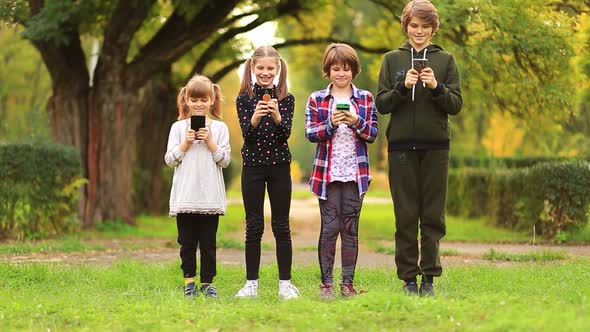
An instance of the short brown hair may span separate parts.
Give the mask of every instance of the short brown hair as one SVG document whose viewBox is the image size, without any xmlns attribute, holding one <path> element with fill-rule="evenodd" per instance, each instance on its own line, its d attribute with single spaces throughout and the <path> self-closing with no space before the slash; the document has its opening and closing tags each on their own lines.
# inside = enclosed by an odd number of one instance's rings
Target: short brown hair
<svg viewBox="0 0 590 332">
<path fill-rule="evenodd" d="M 412 17 L 417 17 L 427 22 L 432 25 L 433 30 L 433 34 L 439 29 L 440 23 L 438 15 L 437 10 L 432 3 L 428 0 L 411 0 L 405 7 L 402 14 L 401 19 L 401 25 L 403 30 L 407 33 L 407 28 L 409 24 Z"/>
<path fill-rule="evenodd" d="M 323 77 L 329 77 L 330 73 L 330 69 L 332 65 L 339 64 L 347 66 L 351 69 L 353 76 L 353 80 L 361 71 L 361 66 L 359 58 L 355 50 L 350 46 L 346 44 L 342 43 L 330 43 L 325 50 L 323 57 L 323 64 L 322 71 Z"/>
</svg>

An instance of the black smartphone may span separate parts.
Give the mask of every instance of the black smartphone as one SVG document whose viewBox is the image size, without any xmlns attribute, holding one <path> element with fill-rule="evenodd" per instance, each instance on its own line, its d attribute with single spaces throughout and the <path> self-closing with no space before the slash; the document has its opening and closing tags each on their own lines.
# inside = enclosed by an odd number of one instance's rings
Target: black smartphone
<svg viewBox="0 0 590 332">
<path fill-rule="evenodd" d="M 418 71 L 419 72 L 423 69 L 429 67 L 428 60 L 429 59 L 413 59 L 413 63 L 414 69 Z"/>
<path fill-rule="evenodd" d="M 200 129 L 205 127 L 205 116 L 203 115 L 192 115 L 191 118 L 191 129 L 197 131 Z"/>
<path fill-rule="evenodd" d="M 337 111 L 341 111 L 348 112 L 350 109 L 350 104 L 344 103 L 337 103 L 336 105 L 336 109 Z"/>
</svg>

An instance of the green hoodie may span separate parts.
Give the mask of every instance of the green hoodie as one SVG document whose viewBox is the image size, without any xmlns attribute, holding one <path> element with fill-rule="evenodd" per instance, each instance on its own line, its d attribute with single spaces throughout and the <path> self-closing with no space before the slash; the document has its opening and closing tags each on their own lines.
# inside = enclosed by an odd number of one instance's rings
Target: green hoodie
<svg viewBox="0 0 590 332">
<path fill-rule="evenodd" d="M 455 115 L 461 111 L 462 103 L 459 72 L 454 57 L 437 45 L 433 44 L 426 47 L 426 56 L 429 65 L 433 70 L 438 83 L 437 88 L 433 90 L 424 87 L 420 82 L 416 83 L 414 101 L 412 101 L 412 89 L 407 89 L 404 85 L 406 73 L 412 67 L 412 51 L 414 58 L 423 58 L 424 50 L 416 52 L 407 40 L 401 47 L 385 54 L 379 76 L 376 103 L 379 114 L 392 114 L 386 132 L 389 144 L 389 151 L 402 150 L 448 149 L 450 140 L 450 126 L 448 115 Z"/>
</svg>

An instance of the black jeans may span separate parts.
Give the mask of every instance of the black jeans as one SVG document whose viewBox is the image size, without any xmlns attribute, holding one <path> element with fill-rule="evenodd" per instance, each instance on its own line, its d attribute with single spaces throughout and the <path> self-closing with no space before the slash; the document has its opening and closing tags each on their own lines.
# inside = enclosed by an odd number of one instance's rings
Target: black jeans
<svg viewBox="0 0 590 332">
<path fill-rule="evenodd" d="M 276 243 L 276 253 L 280 280 L 291 280 L 292 248 L 289 220 L 290 204 L 292 187 L 289 163 L 271 166 L 243 167 L 241 182 L 243 199 L 246 217 L 246 229 L 245 252 L 247 275 L 247 280 L 258 280 L 261 251 L 261 240 L 264 230 L 264 204 L 265 190 L 268 190 L 271 209 L 271 225 Z"/>
<path fill-rule="evenodd" d="M 200 259 L 201 263 L 200 276 L 201 283 L 211 283 L 216 273 L 216 237 L 219 221 L 219 215 L 180 213 L 177 215 L 178 243 L 180 246 L 181 269 L 185 278 L 191 278 L 196 276 L 196 251 L 198 246 L 200 249 Z"/>
</svg>

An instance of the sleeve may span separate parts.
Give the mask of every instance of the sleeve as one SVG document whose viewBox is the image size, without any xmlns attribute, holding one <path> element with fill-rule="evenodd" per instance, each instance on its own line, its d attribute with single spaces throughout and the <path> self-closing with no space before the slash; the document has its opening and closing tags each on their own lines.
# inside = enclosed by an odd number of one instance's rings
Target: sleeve
<svg viewBox="0 0 590 332">
<path fill-rule="evenodd" d="M 384 57 L 380 70 L 378 80 L 378 90 L 376 100 L 376 107 L 379 113 L 384 114 L 388 114 L 394 111 L 397 106 L 408 101 L 409 97 L 408 89 L 404 85 L 403 81 L 396 82 L 394 74 L 391 70 L 387 53 Z"/>
<path fill-rule="evenodd" d="M 180 146 L 183 139 L 180 126 L 175 126 L 174 123 L 171 127 L 168 140 L 167 149 L 164 158 L 166 165 L 173 168 L 174 167 L 181 163 L 186 153 L 180 150 Z"/>
<path fill-rule="evenodd" d="M 367 92 L 365 103 L 365 117 L 359 117 L 359 120 L 354 127 L 357 135 L 360 138 L 368 143 L 372 143 L 376 140 L 378 133 L 378 119 L 377 110 L 371 93 Z"/>
<path fill-rule="evenodd" d="M 254 111 L 250 109 L 250 100 L 246 94 L 242 94 L 237 97 L 236 102 L 238 117 L 242 133 L 243 138 L 245 143 L 255 143 L 258 135 L 258 130 L 251 125 L 251 119 Z"/>
<path fill-rule="evenodd" d="M 440 106 L 443 111 L 451 115 L 456 115 L 461 111 L 462 105 L 461 86 L 459 70 L 453 56 L 451 54 L 447 68 L 446 82 L 442 82 L 442 87 L 435 96 L 433 94 L 433 101 Z"/>
<path fill-rule="evenodd" d="M 295 100 L 292 95 L 288 95 L 282 102 L 282 106 L 279 102 L 279 111 L 281 115 L 281 122 L 277 125 L 276 130 L 277 139 L 282 141 L 286 141 L 290 136 L 292 127 L 292 123 L 294 111 Z"/>
<path fill-rule="evenodd" d="M 320 141 L 325 141 L 331 139 L 335 128 L 331 126 L 329 116 L 324 120 L 321 119 L 315 98 L 315 94 L 313 92 L 308 99 L 305 112 L 306 118 L 305 134 L 307 139 L 311 142 L 316 143 Z"/>
<path fill-rule="evenodd" d="M 218 147 L 216 151 L 212 153 L 212 157 L 215 162 L 223 168 L 225 168 L 229 166 L 231 158 L 231 149 L 229 141 L 229 131 L 227 126 L 225 123 L 221 123 L 220 129 L 220 133 L 218 135 L 218 139 L 216 143 Z"/>
</svg>

